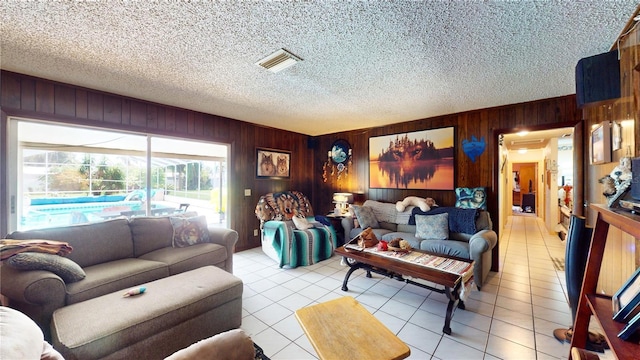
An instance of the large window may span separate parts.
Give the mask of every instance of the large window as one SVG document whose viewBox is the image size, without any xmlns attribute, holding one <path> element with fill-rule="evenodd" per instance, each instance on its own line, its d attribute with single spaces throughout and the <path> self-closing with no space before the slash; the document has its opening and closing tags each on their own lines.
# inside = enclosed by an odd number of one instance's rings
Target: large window
<svg viewBox="0 0 640 360">
<path fill-rule="evenodd" d="M 120 216 L 164 215 L 192 211 L 205 215 L 209 224 L 227 225 L 227 175 L 228 145 L 72 126 L 15 119 L 10 119 L 9 128 L 12 149 L 9 164 L 11 208 L 10 231 L 49 227 L 101 221 Z"/>
</svg>

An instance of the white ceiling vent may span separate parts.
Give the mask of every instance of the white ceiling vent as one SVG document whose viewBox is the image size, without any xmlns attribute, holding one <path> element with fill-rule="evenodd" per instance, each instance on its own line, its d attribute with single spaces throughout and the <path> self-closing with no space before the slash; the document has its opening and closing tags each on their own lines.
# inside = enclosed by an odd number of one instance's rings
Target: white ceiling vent
<svg viewBox="0 0 640 360">
<path fill-rule="evenodd" d="M 303 60 L 302 59 L 292 54 L 284 49 L 280 49 L 272 54 L 257 62 L 256 64 L 270 71 L 275 73 L 293 65 L 298 62 Z"/>
</svg>

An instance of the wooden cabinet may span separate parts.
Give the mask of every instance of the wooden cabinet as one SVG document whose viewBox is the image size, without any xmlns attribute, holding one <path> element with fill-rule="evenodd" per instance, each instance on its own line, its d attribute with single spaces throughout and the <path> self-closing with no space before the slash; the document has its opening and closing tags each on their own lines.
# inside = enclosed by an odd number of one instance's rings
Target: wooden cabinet
<svg viewBox="0 0 640 360">
<path fill-rule="evenodd" d="M 625 324 L 613 321 L 613 315 L 611 298 L 606 296 L 598 295 L 596 291 L 599 273 L 601 268 L 606 241 L 610 225 L 637 238 L 640 238 L 640 216 L 623 210 L 610 209 L 605 205 L 590 204 L 591 209 L 597 212 L 597 219 L 595 224 L 580 297 L 574 325 L 574 331 L 570 347 L 585 348 L 590 318 L 594 314 L 594 319 L 599 322 L 612 352 L 617 359 L 633 359 L 640 354 L 640 344 L 638 344 L 638 334 L 632 336 L 631 341 L 625 341 L 618 338 L 617 334 L 624 328 Z"/>
<path fill-rule="evenodd" d="M 519 191 L 513 191 L 512 204 L 515 206 L 520 206 L 521 204 L 521 192 Z"/>
</svg>

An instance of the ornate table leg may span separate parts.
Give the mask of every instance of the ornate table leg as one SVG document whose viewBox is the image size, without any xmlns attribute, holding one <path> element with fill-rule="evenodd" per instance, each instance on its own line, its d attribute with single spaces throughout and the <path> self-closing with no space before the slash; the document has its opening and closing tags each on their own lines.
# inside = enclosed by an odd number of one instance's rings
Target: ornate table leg
<svg viewBox="0 0 640 360">
<path fill-rule="evenodd" d="M 460 300 L 459 293 L 460 285 L 457 285 L 454 289 L 448 288 L 450 287 L 445 287 L 445 291 L 446 295 L 449 299 L 449 302 L 447 308 L 447 312 L 445 318 L 445 323 L 443 328 L 443 332 L 448 335 L 451 335 L 451 330 L 450 323 L 455 311 L 456 307 L 464 310 L 465 308 L 464 301 Z"/>
<path fill-rule="evenodd" d="M 348 291 L 347 283 L 350 276 L 355 270 L 362 268 L 362 264 L 360 263 L 351 261 L 351 259 L 347 259 L 345 258 L 347 264 L 350 268 L 346 274 L 344 279 L 343 281 L 342 290 L 344 291 Z"/>
</svg>

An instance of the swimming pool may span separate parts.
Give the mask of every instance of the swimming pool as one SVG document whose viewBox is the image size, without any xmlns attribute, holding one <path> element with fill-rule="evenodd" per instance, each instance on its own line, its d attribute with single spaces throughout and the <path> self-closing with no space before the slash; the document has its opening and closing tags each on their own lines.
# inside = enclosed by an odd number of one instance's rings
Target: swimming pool
<svg viewBox="0 0 640 360">
<path fill-rule="evenodd" d="M 129 211 L 140 211 L 145 209 L 142 201 L 116 201 L 114 202 L 64 203 L 60 204 L 31 205 L 26 208 L 25 212 L 20 221 L 19 230 L 27 230 L 41 228 L 55 227 L 92 222 L 97 222 L 120 216 L 122 212 Z M 166 204 L 152 204 L 152 209 L 174 209 L 176 208 Z"/>
</svg>

